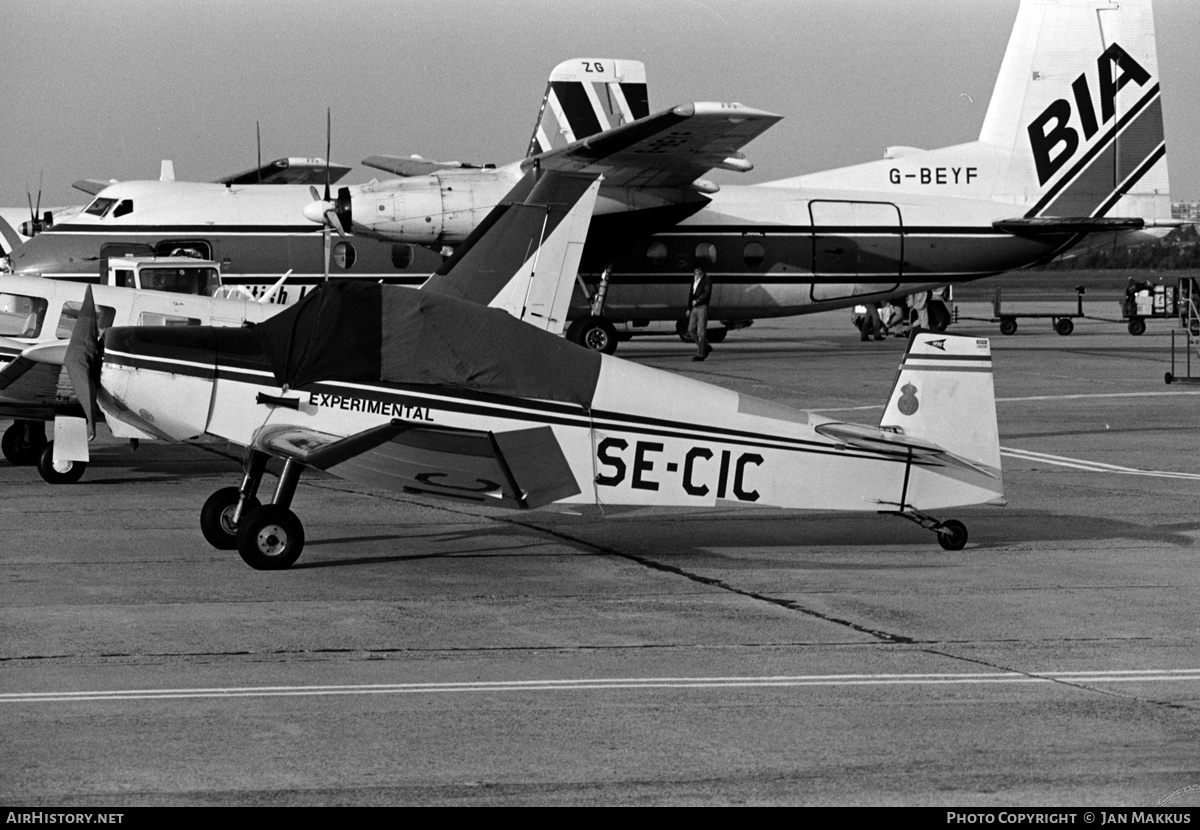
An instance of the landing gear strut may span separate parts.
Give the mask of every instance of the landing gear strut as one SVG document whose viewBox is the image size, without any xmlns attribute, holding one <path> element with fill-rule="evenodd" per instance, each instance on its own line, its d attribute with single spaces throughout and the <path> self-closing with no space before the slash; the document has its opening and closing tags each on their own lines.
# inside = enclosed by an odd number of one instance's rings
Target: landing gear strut
<svg viewBox="0 0 1200 830">
<path fill-rule="evenodd" d="M 567 339 L 586 348 L 611 355 L 616 351 L 618 339 L 615 327 L 603 315 L 607 292 L 611 278 L 611 268 L 604 268 L 595 295 L 590 298 L 590 316 L 573 321 L 566 331 Z M 580 278 L 580 284 L 586 295 L 589 291 Z"/>
<path fill-rule="evenodd" d="M 211 494 L 201 511 L 201 531 L 212 546 L 221 550 L 236 549 L 247 564 L 258 570 L 286 569 L 296 561 L 303 551 L 304 535 L 302 523 L 289 508 L 304 465 L 294 460 L 286 461 L 270 505 L 262 505 L 256 495 L 270 455 L 251 449 L 247 458 L 245 474 L 240 488 L 223 488 Z"/>
<path fill-rule="evenodd" d="M 958 551 L 964 548 L 968 539 L 968 532 L 964 523 L 953 519 L 942 521 L 909 507 L 897 511 L 886 511 L 886 515 L 895 515 L 913 522 L 928 530 L 934 531 L 937 535 L 937 539 L 940 546 L 947 551 Z"/>
</svg>

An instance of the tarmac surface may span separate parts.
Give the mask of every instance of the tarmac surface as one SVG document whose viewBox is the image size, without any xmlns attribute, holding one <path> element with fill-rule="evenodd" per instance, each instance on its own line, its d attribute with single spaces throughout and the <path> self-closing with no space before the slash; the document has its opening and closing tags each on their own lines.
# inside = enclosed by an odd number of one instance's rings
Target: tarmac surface
<svg viewBox="0 0 1200 830">
<path fill-rule="evenodd" d="M 164 805 L 789 805 L 1196 806 L 1200 791 L 1199 513 L 1200 386 L 1168 385 L 1170 323 L 1157 320 L 1138 338 L 1120 324 L 1078 319 L 1071 337 L 1057 336 L 1046 321 L 1025 321 L 1011 338 L 983 320 L 961 320 L 952 331 L 992 337 L 1007 505 L 953 511 L 971 532 L 965 551 L 946 553 L 928 531 L 893 517 L 775 510 L 636 511 L 606 515 L 491 511 L 363 488 L 323 475 L 305 475 L 293 503 L 309 537 L 302 559 L 287 572 L 257 572 L 203 542 L 198 509 L 210 492 L 239 480 L 240 452 L 222 443 L 127 446 L 102 440 L 81 484 L 53 487 L 32 470 L 0 463 L 0 759 L 0 803 L 40 807 Z M 846 311 L 758 324 L 731 336 L 702 364 L 674 337 L 623 343 L 618 355 L 791 405 L 877 424 L 905 341 L 860 342 Z M 987 319 L 990 307 L 968 301 L 959 315 Z M 1085 309 L 1113 318 L 1116 305 L 1088 301 Z"/>
</svg>

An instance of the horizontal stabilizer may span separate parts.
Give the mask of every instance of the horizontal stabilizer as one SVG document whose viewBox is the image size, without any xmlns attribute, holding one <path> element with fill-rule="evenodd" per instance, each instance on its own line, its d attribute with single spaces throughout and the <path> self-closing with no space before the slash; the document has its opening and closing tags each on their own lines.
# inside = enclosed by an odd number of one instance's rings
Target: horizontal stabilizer
<svg viewBox="0 0 1200 830">
<path fill-rule="evenodd" d="M 1136 230 L 1142 230 L 1146 225 L 1146 220 L 1139 217 L 1088 217 L 1032 217 L 1001 220 L 992 223 L 995 229 L 1024 238 L 1034 238 L 1052 235 L 1066 235 Z"/>
<path fill-rule="evenodd" d="M 362 165 L 384 171 L 402 177 L 422 176 L 439 172 L 444 173 L 459 170 L 494 169 L 494 164 L 477 165 L 455 161 L 445 162 L 427 160 L 415 155 L 409 158 L 386 155 L 375 155 L 362 160 Z"/>
<path fill-rule="evenodd" d="M 396 419 L 388 424 L 343 438 L 296 426 L 266 426 L 255 436 L 254 447 L 275 455 L 291 458 L 350 480 L 404 492 L 419 493 L 514 508 L 533 508 L 577 494 L 580 490 L 551 428 L 543 427 L 500 433 L 423 426 Z"/>
<path fill-rule="evenodd" d="M 24 349 L 21 353 L 21 357 L 37 363 L 41 363 L 59 367 L 63 366 L 65 357 L 69 344 L 68 340 L 56 340 L 32 345 Z"/>
<path fill-rule="evenodd" d="M 843 423 L 824 423 L 814 427 L 818 433 L 853 447 L 873 451 L 902 451 L 924 460 L 933 460 L 983 473 L 994 478 L 999 478 L 998 471 L 973 462 L 949 452 L 933 442 L 897 432 L 892 429 Z"/>
</svg>

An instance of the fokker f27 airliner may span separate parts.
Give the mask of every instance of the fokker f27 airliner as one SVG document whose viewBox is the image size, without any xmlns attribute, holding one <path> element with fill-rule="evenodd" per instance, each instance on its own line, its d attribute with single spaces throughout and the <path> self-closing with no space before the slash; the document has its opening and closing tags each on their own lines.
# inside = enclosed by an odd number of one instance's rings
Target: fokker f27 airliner
<svg viewBox="0 0 1200 830">
<path fill-rule="evenodd" d="M 964 523 L 932 517 L 929 511 L 1002 500 L 1003 490 L 989 346 L 987 339 L 922 333 L 912 339 L 880 426 L 837 422 L 578 347 L 556 336 L 598 188 L 589 176 L 531 169 L 515 190 L 511 204 L 501 203 L 464 243 L 457 269 L 416 289 L 342 280 L 328 283 L 255 328 L 112 328 L 105 335 L 99 357 L 85 306 L 70 345 L 80 359 L 67 364 L 80 400 L 99 402 L 114 435 L 182 440 L 208 433 L 249 448 L 243 484 L 214 491 L 201 510 L 201 528 L 210 545 L 237 551 L 255 569 L 289 568 L 304 550 L 304 527 L 290 507 L 304 466 L 371 485 L 484 505 L 524 509 L 556 504 L 650 505 L 692 507 L 749 505 L 890 512 L 933 530 L 944 549 L 959 550 L 968 542 Z M 256 497 L 267 462 L 273 456 L 286 461 L 271 503 L 262 505 Z M 491 309 L 474 300 L 481 283 L 503 281 Z M 540 256 L 542 227 L 566 253 Z"/>
<path fill-rule="evenodd" d="M 609 321 L 675 320 L 683 316 L 693 266 L 705 265 L 715 281 L 709 319 L 736 320 L 807 313 L 881 300 L 1043 263 L 1069 250 L 1140 243 L 1165 235 L 1172 226 L 1160 83 L 1150 0 L 1022 0 L 978 141 L 934 150 L 892 147 L 880 161 L 745 186 L 717 186 L 696 178 L 712 167 L 749 168 L 724 135 L 710 148 L 711 135 L 694 127 L 708 113 L 720 124 L 720 105 L 690 105 L 621 121 L 646 103 L 645 86 L 621 83 L 622 62 L 582 60 L 564 63 L 555 73 L 573 72 L 572 81 L 551 79 L 535 144 L 540 154 L 495 170 L 423 168 L 407 179 L 340 188 L 335 206 L 340 224 L 360 235 L 428 243 L 454 242 L 467 234 L 484 207 L 495 204 L 529 166 L 605 175 L 585 253 L 581 277 L 594 288 L 590 303 L 577 293 L 571 317 L 582 318 L 575 335 L 602 344 L 613 334 Z M 746 138 L 766 128 L 776 117 L 731 109 L 724 115 Z M 601 133 L 571 127 L 598 123 L 613 126 Z M 328 206 L 317 205 L 307 215 L 320 222 Z M 714 148 L 731 153 L 724 161 L 703 153 Z"/>
</svg>

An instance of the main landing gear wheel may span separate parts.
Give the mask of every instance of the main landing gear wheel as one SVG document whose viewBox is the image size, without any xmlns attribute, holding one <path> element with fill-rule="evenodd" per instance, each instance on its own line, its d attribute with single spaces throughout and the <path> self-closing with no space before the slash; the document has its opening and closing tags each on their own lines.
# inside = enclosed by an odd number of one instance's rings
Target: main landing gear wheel
<svg viewBox="0 0 1200 830">
<path fill-rule="evenodd" d="M 86 462 L 76 461 L 61 461 L 56 463 L 53 457 L 54 443 L 51 441 L 46 443 L 37 460 L 37 468 L 39 473 L 45 481 L 51 484 L 72 484 L 78 482 L 83 476 L 87 466 Z"/>
<path fill-rule="evenodd" d="M 1018 328 L 1017 321 L 1011 318 L 1005 318 L 1000 321 L 1000 330 L 1001 334 L 1008 336 L 1015 334 Z"/>
<path fill-rule="evenodd" d="M 1054 322 L 1054 329 L 1060 336 L 1068 336 L 1073 332 L 1074 326 L 1072 320 L 1064 318 Z"/>
<path fill-rule="evenodd" d="M 237 533 L 237 548 L 240 555 L 247 564 L 258 570 L 279 570 L 289 568 L 302 554 L 304 543 L 304 532 L 301 522 L 290 509 L 274 504 L 268 504 L 255 509 L 245 516 Z"/>
<path fill-rule="evenodd" d="M 708 329 L 706 333 L 706 338 L 707 342 L 719 344 L 725 340 L 729 330 L 723 327 L 721 328 Z"/>
<path fill-rule="evenodd" d="M 216 491 L 208 498 L 201 510 L 200 523 L 202 532 L 206 540 L 217 550 L 232 550 L 238 547 L 238 529 L 234 519 L 241 491 L 236 487 L 227 487 Z M 247 499 L 244 517 L 261 506 L 258 499 L 252 496 Z"/>
<path fill-rule="evenodd" d="M 957 520 L 947 520 L 935 529 L 939 543 L 944 550 L 951 551 L 958 551 L 964 548 L 968 539 L 967 529 L 963 523 Z"/>
<path fill-rule="evenodd" d="M 611 355 L 615 353 L 618 341 L 616 331 L 612 324 L 606 319 L 602 317 L 591 316 L 572 323 L 567 332 L 567 338 L 572 341 L 589 349 Z"/>
<path fill-rule="evenodd" d="M 44 424 L 27 421 L 15 421 L 4 433 L 0 441 L 0 450 L 8 461 L 15 466 L 26 466 L 38 463 L 41 453 L 47 443 Z"/>
<path fill-rule="evenodd" d="M 1146 328 L 1145 319 L 1135 317 L 1130 319 L 1127 327 L 1130 335 L 1139 336 L 1145 332 Z"/>
</svg>

